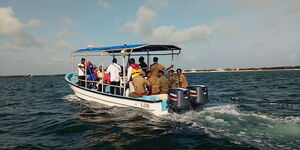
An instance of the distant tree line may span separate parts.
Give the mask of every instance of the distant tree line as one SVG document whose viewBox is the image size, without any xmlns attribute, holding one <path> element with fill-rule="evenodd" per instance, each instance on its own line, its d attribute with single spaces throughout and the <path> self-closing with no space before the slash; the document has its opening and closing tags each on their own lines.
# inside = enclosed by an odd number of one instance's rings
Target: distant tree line
<svg viewBox="0 0 300 150">
<path fill-rule="evenodd" d="M 226 71 L 231 71 L 246 70 L 279 70 L 283 69 L 281 70 L 288 69 L 300 69 L 300 65 L 296 66 L 282 66 L 272 67 L 268 67 L 252 68 L 240 68 L 236 69 L 228 68 L 222 70 Z M 200 70 L 185 70 L 185 72 L 203 72 L 218 71 L 218 69 L 204 69 Z"/>
</svg>

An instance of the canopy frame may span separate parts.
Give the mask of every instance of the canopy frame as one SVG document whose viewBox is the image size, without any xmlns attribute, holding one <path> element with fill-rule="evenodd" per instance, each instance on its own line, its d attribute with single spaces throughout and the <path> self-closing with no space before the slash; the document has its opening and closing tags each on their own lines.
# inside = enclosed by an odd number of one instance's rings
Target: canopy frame
<svg viewBox="0 0 300 150">
<path fill-rule="evenodd" d="M 132 56 L 147 56 L 148 71 L 150 69 L 149 60 L 149 56 L 156 55 L 170 55 L 171 57 L 172 64 L 174 65 L 174 55 L 179 55 L 181 52 L 181 48 L 174 45 L 170 45 L 148 44 L 137 44 L 135 45 L 125 45 L 121 46 L 103 47 L 90 47 L 86 49 L 81 49 L 71 52 L 72 60 L 73 67 L 74 65 L 74 57 L 76 57 L 81 56 L 85 58 L 85 65 L 87 62 L 88 56 L 100 56 L 100 63 L 102 66 L 102 72 L 104 72 L 104 57 L 106 56 L 110 56 L 114 57 L 117 56 L 121 56 L 123 69 L 123 75 L 121 80 L 122 80 L 121 84 L 119 86 L 113 85 L 108 85 L 114 87 L 119 88 L 123 90 L 123 96 L 125 96 L 126 86 L 127 83 L 125 66 L 127 66 L 125 62 L 126 58 L 126 55 L 129 59 Z M 90 82 L 94 82 L 92 81 L 87 81 L 87 77 L 85 74 L 85 78 L 84 80 L 85 84 L 85 88 L 87 88 L 87 83 Z M 101 91 L 102 92 L 104 92 L 104 85 L 107 85 L 103 83 L 99 86 L 102 86 Z M 72 70 L 75 70 L 74 66 Z"/>
</svg>

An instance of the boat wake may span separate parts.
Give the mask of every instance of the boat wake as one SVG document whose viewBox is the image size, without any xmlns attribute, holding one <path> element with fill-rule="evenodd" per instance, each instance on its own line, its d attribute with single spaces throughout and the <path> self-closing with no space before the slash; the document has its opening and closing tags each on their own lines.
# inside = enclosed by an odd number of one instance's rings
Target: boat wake
<svg viewBox="0 0 300 150">
<path fill-rule="evenodd" d="M 243 112 L 237 109 L 237 105 L 231 104 L 211 107 L 205 109 L 201 112 L 190 112 L 181 115 L 175 114 L 167 116 L 166 118 L 172 121 L 191 124 L 191 127 L 196 128 L 201 128 L 208 134 L 212 137 L 217 138 L 228 138 L 234 140 L 235 143 L 245 143 L 249 144 L 258 148 L 283 149 L 298 149 L 300 148 L 298 144 L 295 144 L 300 142 L 300 117 L 288 117 L 272 116 L 250 112 Z"/>
<path fill-rule="evenodd" d="M 178 123 L 183 124 L 188 128 L 198 129 L 204 132 L 213 138 L 224 138 L 229 139 L 236 144 L 246 143 L 257 148 L 262 149 L 298 149 L 300 148 L 298 144 L 300 141 L 300 117 L 286 117 L 262 114 L 248 111 L 242 111 L 238 109 L 238 104 L 230 104 L 208 107 L 200 112 L 188 112 L 184 114 L 174 114 L 168 115 L 163 118 L 158 118 L 143 110 L 132 108 L 110 107 L 99 104 L 99 103 L 82 100 L 73 94 L 63 97 L 63 99 L 73 102 L 82 104 L 86 107 L 79 115 L 79 119 L 85 122 L 95 123 L 100 124 L 110 122 L 116 122 L 120 127 L 127 128 L 132 128 L 135 126 L 143 125 L 146 121 L 148 125 L 157 126 L 167 126 Z"/>
</svg>

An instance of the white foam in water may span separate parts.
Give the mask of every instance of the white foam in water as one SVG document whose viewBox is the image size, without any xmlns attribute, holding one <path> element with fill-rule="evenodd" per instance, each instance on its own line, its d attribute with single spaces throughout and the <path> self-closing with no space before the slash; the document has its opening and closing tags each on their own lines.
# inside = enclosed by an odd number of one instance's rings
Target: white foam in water
<svg viewBox="0 0 300 150">
<path fill-rule="evenodd" d="M 290 149 L 294 149 L 298 147 L 296 139 L 300 139 L 300 117 L 281 117 L 271 116 L 263 114 L 259 114 L 252 112 L 243 112 L 237 109 L 237 105 L 232 104 L 210 107 L 201 112 L 190 112 L 181 115 L 175 114 L 171 115 L 165 118 L 170 120 L 183 123 L 192 124 L 192 127 L 196 127 L 204 129 L 204 132 L 215 138 L 229 138 L 233 140 L 233 142 L 239 143 L 244 142 L 256 147 L 261 148 L 267 148 L 265 147 L 273 148 Z M 295 143 L 293 144 L 287 144 L 288 143 Z M 283 148 L 282 145 L 286 146 Z"/>
<path fill-rule="evenodd" d="M 255 112 L 240 111 L 235 104 L 229 104 L 217 106 L 209 107 L 200 112 L 195 112 L 191 111 L 184 114 L 174 114 L 166 116 L 165 119 L 177 122 L 191 124 L 190 128 L 200 128 L 204 130 L 204 132 L 214 138 L 230 138 L 235 143 L 247 143 L 258 148 L 285 149 L 295 149 L 299 146 L 295 143 L 299 142 L 300 136 L 300 117 L 281 117 L 255 113 Z M 94 109 L 95 113 L 100 113 L 105 112 L 112 116 L 111 118 L 102 118 L 100 115 L 93 118 L 82 118 L 86 121 L 93 122 L 108 121 L 109 119 L 116 120 L 130 119 L 137 116 L 141 116 L 155 122 L 157 119 L 150 114 L 142 111 L 131 108 L 110 107 L 104 106 L 95 102 L 82 101 L 87 107 Z M 63 99 L 74 102 L 81 101 L 74 93 L 63 97 Z"/>
<path fill-rule="evenodd" d="M 82 99 L 78 98 L 75 94 L 68 94 L 70 95 L 63 96 L 62 99 L 69 101 L 76 102 L 80 101 Z"/>
</svg>

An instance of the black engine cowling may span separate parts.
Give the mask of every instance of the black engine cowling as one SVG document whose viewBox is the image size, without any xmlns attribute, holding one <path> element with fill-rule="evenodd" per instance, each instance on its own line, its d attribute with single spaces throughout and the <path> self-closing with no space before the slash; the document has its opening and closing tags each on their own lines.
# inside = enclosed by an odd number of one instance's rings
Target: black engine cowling
<svg viewBox="0 0 300 150">
<path fill-rule="evenodd" d="M 169 110 L 169 112 L 173 112 L 180 113 L 184 112 L 190 108 L 190 102 L 189 97 L 190 93 L 188 89 L 180 88 L 171 88 L 168 95 L 168 100 L 167 102 Z"/>
<path fill-rule="evenodd" d="M 190 85 L 192 86 L 188 86 L 188 88 L 190 91 L 189 99 L 190 99 L 191 106 L 192 106 L 194 110 L 198 110 L 203 108 L 204 104 L 208 103 L 208 88 L 206 86 L 202 85 Z"/>
</svg>

